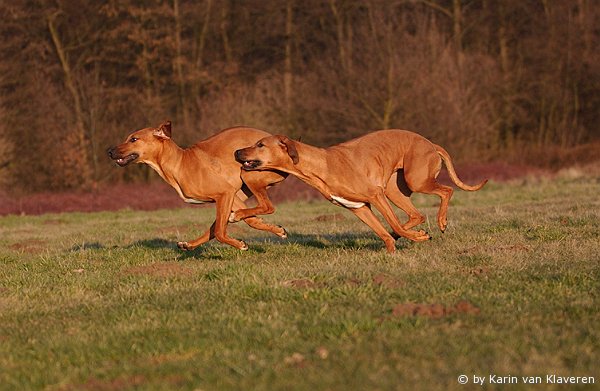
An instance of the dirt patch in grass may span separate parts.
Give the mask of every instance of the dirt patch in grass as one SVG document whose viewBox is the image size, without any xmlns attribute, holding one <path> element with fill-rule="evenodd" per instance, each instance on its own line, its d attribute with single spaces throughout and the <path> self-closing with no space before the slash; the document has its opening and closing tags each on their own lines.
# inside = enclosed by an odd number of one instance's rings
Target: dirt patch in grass
<svg viewBox="0 0 600 391">
<path fill-rule="evenodd" d="M 300 288 L 298 289 L 307 288 L 314 288 L 318 286 L 318 284 L 313 281 L 309 279 L 293 279 L 291 280 L 287 280 L 282 282 L 282 285 L 285 287 Z"/>
<path fill-rule="evenodd" d="M 477 277 L 487 277 L 489 274 L 489 269 L 486 267 L 473 267 L 475 268 L 466 269 L 464 272 L 465 274 Z"/>
<path fill-rule="evenodd" d="M 122 271 L 124 275 L 146 275 L 156 277 L 161 277 L 165 278 L 170 277 L 187 277 L 195 274 L 193 269 L 189 267 L 180 265 L 176 263 L 155 263 L 150 265 L 130 267 Z"/>
<path fill-rule="evenodd" d="M 304 355 L 300 353 L 296 352 L 291 355 L 284 358 L 284 360 L 283 360 L 286 365 L 301 368 L 305 367 L 307 365 L 307 361 Z"/>
<path fill-rule="evenodd" d="M 393 289 L 401 287 L 405 285 L 405 282 L 397 278 L 382 273 L 375 276 L 374 276 L 372 281 L 376 285 L 378 285 L 386 288 Z"/>
<path fill-rule="evenodd" d="M 445 306 L 439 303 L 428 304 L 416 303 L 405 303 L 397 304 L 392 310 L 392 317 L 412 317 L 419 316 L 433 319 L 437 319 L 454 314 L 467 314 L 476 315 L 480 313 L 480 309 L 467 300 L 462 300 L 452 306 Z"/>
<path fill-rule="evenodd" d="M 33 239 L 35 240 L 30 240 L 22 242 L 15 243 L 9 246 L 10 249 L 16 251 L 30 254 L 34 254 L 39 253 L 44 250 L 46 246 L 46 242 L 42 240 L 37 240 Z"/>
<path fill-rule="evenodd" d="M 357 287 L 362 285 L 362 283 L 359 279 L 355 278 L 346 278 L 344 281 L 345 284 L 352 287 Z"/>
<path fill-rule="evenodd" d="M 528 252 L 531 250 L 530 246 L 525 245 L 521 244 L 513 244 L 515 245 L 502 246 L 498 247 L 498 250 L 505 251 L 519 251 Z"/>
</svg>

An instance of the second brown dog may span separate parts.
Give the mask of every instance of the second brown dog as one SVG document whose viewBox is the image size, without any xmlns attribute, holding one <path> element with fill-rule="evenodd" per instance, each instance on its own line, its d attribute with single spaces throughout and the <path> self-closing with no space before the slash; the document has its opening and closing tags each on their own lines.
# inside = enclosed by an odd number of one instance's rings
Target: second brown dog
<svg viewBox="0 0 600 391">
<path fill-rule="evenodd" d="M 449 155 L 446 150 L 414 132 L 403 130 L 380 130 L 329 148 L 319 148 L 278 135 L 261 139 L 255 145 L 235 151 L 236 159 L 241 163 L 244 170 L 279 170 L 294 175 L 315 188 L 332 203 L 347 208 L 372 229 L 385 243 L 388 252 L 395 252 L 395 239 L 386 229 L 370 209 L 371 204 L 380 212 L 396 234 L 414 241 L 424 241 L 430 238 L 427 233 L 410 229 L 426 220 L 409 199 L 412 192 L 438 195 L 441 199 L 437 220 L 439 228 L 444 231 L 447 225 L 447 210 L 453 191 L 451 187 L 440 185 L 436 180 L 444 161 L 453 182 L 461 189 L 471 191 L 479 190 L 488 181 L 486 180 L 475 186 L 466 185 L 458 178 Z M 388 199 L 408 214 L 409 219 L 403 226 L 394 213 Z M 252 215 L 254 211 L 241 209 L 235 212 L 230 220 L 238 221 Z"/>
</svg>

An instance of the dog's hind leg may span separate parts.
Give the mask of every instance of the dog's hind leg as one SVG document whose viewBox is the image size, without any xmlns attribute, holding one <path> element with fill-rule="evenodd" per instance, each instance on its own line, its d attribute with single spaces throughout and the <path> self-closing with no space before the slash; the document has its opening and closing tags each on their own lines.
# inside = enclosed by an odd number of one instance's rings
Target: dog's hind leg
<svg viewBox="0 0 600 391">
<path fill-rule="evenodd" d="M 418 156 L 417 160 L 416 157 L 405 158 L 405 164 L 404 171 L 406 183 L 412 191 L 427 194 L 434 194 L 439 196 L 441 200 L 440 207 L 438 211 L 437 220 L 438 226 L 443 233 L 447 226 L 447 213 L 450 200 L 453 194 L 453 188 L 438 184 L 436 179 L 441 169 L 442 162 L 440 157 L 433 148 L 432 150 Z M 415 165 L 411 162 L 419 162 Z"/>
<path fill-rule="evenodd" d="M 270 214 L 274 213 L 275 208 L 270 199 L 267 192 L 267 188 L 284 180 L 288 175 L 280 172 L 260 171 L 242 171 L 241 177 L 245 185 L 251 194 L 245 193 L 249 196 L 254 194 L 257 204 L 254 208 L 247 208 L 245 205 L 237 210 L 230 217 L 230 222 L 235 222 L 246 219 L 253 216 Z"/>
<path fill-rule="evenodd" d="M 368 202 L 375 207 L 382 215 L 394 231 L 397 234 L 413 241 L 422 241 L 430 239 L 430 236 L 424 231 L 406 230 L 400 223 L 386 197 L 382 188 L 375 190 L 374 196 Z"/>
<path fill-rule="evenodd" d="M 266 222 L 262 219 L 258 217 L 253 216 L 246 218 L 242 220 L 251 227 L 255 229 L 261 230 L 273 233 L 281 238 L 287 238 L 287 231 L 283 227 L 276 225 L 270 224 Z M 237 211 L 247 207 L 246 206 L 243 200 L 239 193 L 234 200 L 233 211 L 231 214 L 232 216 Z"/>
<path fill-rule="evenodd" d="M 404 179 L 403 170 L 399 170 L 392 175 L 389 180 L 386 187 L 385 192 L 386 197 L 395 205 L 406 213 L 409 219 L 403 226 L 404 229 L 408 230 L 424 222 L 426 218 L 415 207 L 411 201 L 410 196 L 412 192 L 408 187 Z M 395 233 L 391 235 L 394 236 Z"/>
</svg>

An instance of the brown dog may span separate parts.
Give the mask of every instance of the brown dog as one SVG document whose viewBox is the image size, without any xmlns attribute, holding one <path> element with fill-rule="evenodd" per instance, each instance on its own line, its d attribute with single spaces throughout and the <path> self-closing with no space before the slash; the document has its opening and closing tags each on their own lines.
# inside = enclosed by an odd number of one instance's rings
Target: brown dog
<svg viewBox="0 0 600 391">
<path fill-rule="evenodd" d="M 258 214 L 273 213 L 274 209 L 266 191 L 268 187 L 284 180 L 287 174 L 274 171 L 248 172 L 242 171 L 240 165 L 234 158 L 234 151 L 269 135 L 266 131 L 244 127 L 237 127 L 224 130 L 186 149 L 179 148 L 171 138 L 171 124 L 168 120 L 157 128 L 147 128 L 136 131 L 129 135 L 123 144 L 107 149 L 108 155 L 122 167 L 132 162 L 149 164 L 168 183 L 174 188 L 185 202 L 193 203 L 216 202 L 216 221 L 203 235 L 189 242 L 179 242 L 178 247 L 185 250 L 191 250 L 213 238 L 242 250 L 249 248 L 244 242 L 229 237 L 225 231 L 231 212 L 248 206 L 243 202 L 254 193 L 258 204 L 253 210 Z M 251 227 L 271 232 L 282 238 L 286 238 L 286 231 L 281 227 L 265 223 L 261 218 L 250 217 L 243 220 Z"/>
<path fill-rule="evenodd" d="M 488 180 L 476 186 L 465 185 L 457 176 L 450 157 L 444 149 L 415 133 L 403 130 L 382 130 L 324 149 L 291 140 L 284 136 L 271 136 L 261 139 L 253 146 L 236 151 L 236 159 L 243 164 L 244 170 L 278 170 L 292 174 L 312 186 L 333 203 L 347 208 L 376 232 L 385 243 L 388 252 L 395 252 L 395 241 L 370 209 L 371 204 L 380 212 L 396 234 L 414 241 L 422 241 L 431 238 L 423 231 L 410 230 L 425 220 L 423 215 L 415 208 L 409 198 L 412 192 L 435 194 L 442 198 L 436 222 L 442 231 L 446 230 L 448 205 L 453 192 L 452 188 L 438 184 L 436 180 L 444 161 L 453 182 L 462 189 L 472 191 L 479 190 Z M 409 217 L 407 223 L 401 225 L 387 199 L 406 212 Z M 232 220 L 240 220 L 252 215 L 252 210 L 239 210 L 234 213 Z"/>
</svg>

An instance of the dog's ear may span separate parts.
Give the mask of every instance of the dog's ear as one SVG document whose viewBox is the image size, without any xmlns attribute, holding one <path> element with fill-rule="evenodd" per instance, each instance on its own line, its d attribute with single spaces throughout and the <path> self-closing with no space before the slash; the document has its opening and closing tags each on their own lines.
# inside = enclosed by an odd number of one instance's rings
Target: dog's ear
<svg viewBox="0 0 600 391">
<path fill-rule="evenodd" d="M 292 160 L 293 164 L 297 164 L 299 161 L 299 156 L 294 141 L 285 136 L 281 136 L 279 140 L 279 144 L 284 148 Z"/>
<path fill-rule="evenodd" d="M 171 121 L 168 120 L 164 122 L 153 132 L 154 136 L 163 139 L 170 139 L 171 137 Z"/>
</svg>

